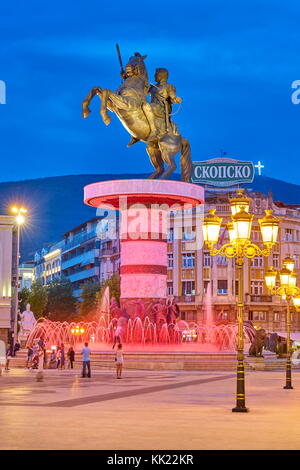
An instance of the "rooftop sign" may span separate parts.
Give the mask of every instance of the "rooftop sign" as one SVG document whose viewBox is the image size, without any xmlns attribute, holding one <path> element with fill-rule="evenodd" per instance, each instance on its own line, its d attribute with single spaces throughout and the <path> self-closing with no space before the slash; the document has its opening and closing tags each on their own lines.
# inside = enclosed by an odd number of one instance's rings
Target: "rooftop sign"
<svg viewBox="0 0 300 470">
<path fill-rule="evenodd" d="M 194 183 L 199 183 L 207 185 L 222 187 L 228 187 L 243 183 L 251 183 L 254 178 L 254 166 L 252 162 L 239 161 L 227 158 L 218 158 L 199 162 L 193 162 L 192 181 Z"/>
</svg>

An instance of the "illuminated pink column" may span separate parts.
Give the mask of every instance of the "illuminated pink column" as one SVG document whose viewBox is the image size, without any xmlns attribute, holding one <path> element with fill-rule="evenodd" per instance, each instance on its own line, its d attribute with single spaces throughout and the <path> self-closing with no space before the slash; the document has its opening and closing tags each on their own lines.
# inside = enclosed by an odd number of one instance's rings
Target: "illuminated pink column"
<svg viewBox="0 0 300 470">
<path fill-rule="evenodd" d="M 204 203 L 204 191 L 202 187 L 188 183 L 164 180 L 152 180 L 122 180 L 108 181 L 90 184 L 84 188 L 84 202 L 89 205 L 98 208 L 119 210 L 121 214 L 121 264 L 120 268 L 121 282 L 121 301 L 140 299 L 148 301 L 166 298 L 167 282 L 167 221 L 168 211 L 177 208 L 194 207 Z"/>
<path fill-rule="evenodd" d="M 121 279 L 121 298 L 130 300 L 138 298 L 157 299 L 163 299 L 166 297 L 167 259 L 167 212 L 166 208 L 160 210 L 147 205 L 135 204 L 126 210 L 121 210 L 121 265 L 120 269 Z"/>
</svg>

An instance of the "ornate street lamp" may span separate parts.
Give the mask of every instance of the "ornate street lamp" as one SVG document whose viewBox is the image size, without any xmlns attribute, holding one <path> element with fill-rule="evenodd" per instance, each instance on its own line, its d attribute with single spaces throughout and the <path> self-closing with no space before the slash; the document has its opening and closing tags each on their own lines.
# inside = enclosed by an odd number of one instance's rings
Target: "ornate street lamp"
<svg viewBox="0 0 300 470">
<path fill-rule="evenodd" d="M 17 245 L 16 254 L 16 274 L 15 289 L 14 293 L 15 297 L 15 306 L 13 320 L 13 342 L 12 350 L 14 350 L 14 346 L 17 340 L 17 336 L 18 314 L 18 306 L 19 300 L 18 296 L 19 278 L 19 270 L 20 248 L 20 232 L 21 226 L 25 223 L 26 219 L 25 220 L 25 215 L 28 210 L 23 207 L 17 207 L 15 206 L 11 208 L 11 212 L 17 217 L 15 217 L 17 229 L 16 238 L 16 247 Z"/>
<path fill-rule="evenodd" d="M 292 385 L 291 368 L 291 347 L 290 342 L 291 320 L 291 300 L 292 300 L 297 311 L 300 311 L 300 290 L 296 285 L 297 281 L 297 277 L 295 273 L 293 273 L 294 265 L 294 260 L 289 256 L 283 260 L 283 268 L 278 273 L 271 268 L 265 273 L 265 282 L 272 295 L 279 295 L 284 300 L 286 300 L 287 306 L 287 351 L 286 374 L 286 383 L 283 389 L 293 389 Z M 280 285 L 276 288 L 276 280 L 277 276 L 279 277 Z"/>
<path fill-rule="evenodd" d="M 249 213 L 250 202 L 250 198 L 243 195 L 243 190 L 238 190 L 236 197 L 230 198 L 231 214 L 232 212 L 231 220 L 227 225 L 230 242 L 218 249 L 214 247 L 218 242 L 222 219 L 215 215 L 215 209 L 210 209 L 208 216 L 204 218 L 203 229 L 204 242 L 206 243 L 212 256 L 220 255 L 224 255 L 228 258 L 235 258 L 236 262 L 238 283 L 238 300 L 237 304 L 238 334 L 237 357 L 237 384 L 236 407 L 231 410 L 234 412 L 248 412 L 245 403 L 244 352 L 243 320 L 244 304 L 243 269 L 245 258 L 253 259 L 256 256 L 269 256 L 272 248 L 276 242 L 277 238 L 279 224 L 279 220 L 272 215 L 272 211 L 266 211 L 266 216 L 259 220 L 262 238 L 264 246 L 263 250 L 257 245 L 251 243 L 250 239 L 253 215 Z"/>
</svg>

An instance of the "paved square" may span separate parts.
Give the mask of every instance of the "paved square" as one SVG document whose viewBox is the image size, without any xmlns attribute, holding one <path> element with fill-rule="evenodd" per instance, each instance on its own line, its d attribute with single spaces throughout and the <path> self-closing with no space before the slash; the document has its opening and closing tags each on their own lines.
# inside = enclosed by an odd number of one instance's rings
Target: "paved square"
<svg viewBox="0 0 300 470">
<path fill-rule="evenodd" d="M 247 414 L 232 413 L 231 409 L 235 404 L 235 374 L 231 372 L 205 372 L 143 371 L 125 370 L 122 380 L 116 380 L 113 371 L 96 371 L 91 379 L 81 379 L 78 371 L 44 371 L 44 382 L 36 382 L 36 371 L 13 370 L 0 376 L 0 449 L 135 449 L 290 449 L 300 449 L 300 372 L 293 372 L 294 390 L 283 390 L 285 379 L 284 372 L 247 372 L 246 377 L 247 406 L 251 409 Z"/>
</svg>

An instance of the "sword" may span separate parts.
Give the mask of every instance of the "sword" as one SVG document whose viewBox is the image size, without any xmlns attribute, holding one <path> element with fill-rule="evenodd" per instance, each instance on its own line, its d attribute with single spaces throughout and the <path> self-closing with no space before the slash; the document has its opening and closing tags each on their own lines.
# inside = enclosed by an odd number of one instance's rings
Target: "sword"
<svg viewBox="0 0 300 470">
<path fill-rule="evenodd" d="M 117 44 L 116 43 L 116 48 L 117 52 L 120 65 L 121 69 L 121 73 L 124 74 L 125 72 L 122 61 L 119 45 Z"/>
</svg>

